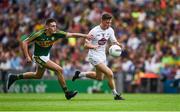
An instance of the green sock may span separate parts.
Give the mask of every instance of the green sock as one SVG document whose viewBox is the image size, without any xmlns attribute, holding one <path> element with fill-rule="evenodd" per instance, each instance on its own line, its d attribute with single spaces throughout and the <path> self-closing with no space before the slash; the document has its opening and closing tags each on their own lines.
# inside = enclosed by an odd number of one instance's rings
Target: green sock
<svg viewBox="0 0 180 112">
<path fill-rule="evenodd" d="M 64 92 L 64 93 L 68 92 L 68 90 L 66 86 L 64 87 L 62 87 L 62 88 Z"/>
<path fill-rule="evenodd" d="M 23 79 L 23 74 L 19 74 L 17 77 L 18 81 L 20 79 Z"/>
</svg>

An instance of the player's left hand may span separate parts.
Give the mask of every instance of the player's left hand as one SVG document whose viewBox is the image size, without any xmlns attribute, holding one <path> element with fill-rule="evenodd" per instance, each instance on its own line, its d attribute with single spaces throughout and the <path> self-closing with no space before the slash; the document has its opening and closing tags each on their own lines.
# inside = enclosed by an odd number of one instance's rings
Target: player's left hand
<svg viewBox="0 0 180 112">
<path fill-rule="evenodd" d="M 126 47 L 122 44 L 118 43 L 116 44 L 122 48 L 123 51 L 125 48 Z"/>
<path fill-rule="evenodd" d="M 33 60 L 29 57 L 28 58 L 27 56 L 26 61 L 29 65 L 32 61 Z"/>
<path fill-rule="evenodd" d="M 125 48 L 126 47 L 122 44 L 118 45 L 124 50 Z"/>
<path fill-rule="evenodd" d="M 92 49 L 96 50 L 101 46 L 99 45 L 95 45 L 93 46 L 94 48 Z"/>
</svg>

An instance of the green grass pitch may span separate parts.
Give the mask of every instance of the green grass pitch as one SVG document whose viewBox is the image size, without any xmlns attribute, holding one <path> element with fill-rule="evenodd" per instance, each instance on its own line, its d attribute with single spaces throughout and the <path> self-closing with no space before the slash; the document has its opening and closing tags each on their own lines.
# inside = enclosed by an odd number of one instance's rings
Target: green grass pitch
<svg viewBox="0 0 180 112">
<path fill-rule="evenodd" d="M 180 111 L 180 94 L 123 94 L 123 97 L 127 100 L 121 101 L 114 101 L 112 95 L 110 94 L 89 94 L 79 93 L 74 99 L 70 100 L 66 100 L 63 93 L 40 93 L 16 94 L 18 93 L 2 94 L 1 92 L 0 97 L 0 111 L 14 111 L 12 110 L 21 111 L 53 111 L 57 111 L 55 110 L 64 111 Z"/>
</svg>

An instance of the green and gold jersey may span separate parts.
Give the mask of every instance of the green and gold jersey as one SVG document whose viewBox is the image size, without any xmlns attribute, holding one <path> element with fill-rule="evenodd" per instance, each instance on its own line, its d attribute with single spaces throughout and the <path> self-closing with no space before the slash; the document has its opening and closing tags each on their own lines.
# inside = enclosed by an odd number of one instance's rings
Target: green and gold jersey
<svg viewBox="0 0 180 112">
<path fill-rule="evenodd" d="M 34 55 L 37 56 L 47 56 L 49 53 L 52 46 L 57 40 L 61 38 L 65 38 L 67 33 L 68 32 L 60 31 L 59 31 L 55 33 L 50 36 L 48 36 L 45 34 L 45 30 L 40 30 L 40 31 L 33 33 L 27 38 L 24 40 L 28 40 L 27 39 L 34 42 L 35 44 Z"/>
</svg>

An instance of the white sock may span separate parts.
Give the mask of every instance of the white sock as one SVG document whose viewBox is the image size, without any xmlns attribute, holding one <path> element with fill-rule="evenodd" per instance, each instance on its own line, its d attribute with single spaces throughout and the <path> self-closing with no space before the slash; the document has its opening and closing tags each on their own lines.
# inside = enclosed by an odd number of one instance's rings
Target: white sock
<svg viewBox="0 0 180 112">
<path fill-rule="evenodd" d="M 113 88 L 112 93 L 114 96 L 119 94 L 117 92 L 115 88 L 114 90 Z"/>
<path fill-rule="evenodd" d="M 81 72 L 79 75 L 80 79 L 82 77 L 86 77 L 87 72 Z"/>
</svg>

